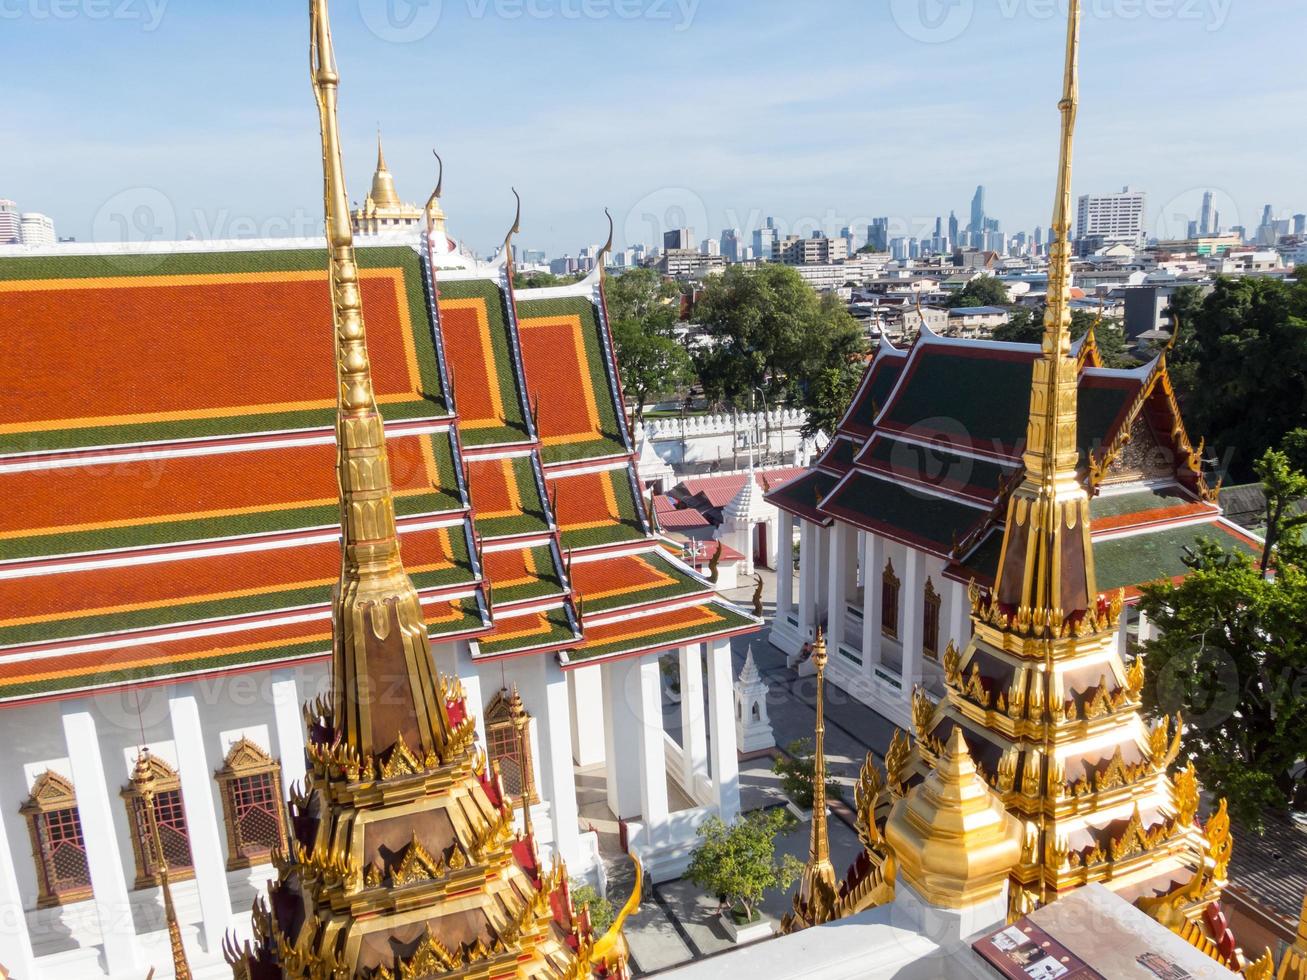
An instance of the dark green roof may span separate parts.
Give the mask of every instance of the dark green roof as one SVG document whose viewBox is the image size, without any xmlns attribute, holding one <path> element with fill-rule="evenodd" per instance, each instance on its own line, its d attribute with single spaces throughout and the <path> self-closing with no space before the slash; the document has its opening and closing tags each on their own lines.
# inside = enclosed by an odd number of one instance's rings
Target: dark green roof
<svg viewBox="0 0 1307 980">
<path fill-rule="evenodd" d="M 844 521 L 925 547 L 940 554 L 949 554 L 955 544 L 987 516 L 987 511 L 861 473 L 855 473 L 827 498 L 823 510 Z"/>
<path fill-rule="evenodd" d="M 1257 553 L 1255 548 L 1222 524 L 1212 523 L 1167 528 L 1149 533 L 1140 533 L 1094 543 L 1094 559 L 1098 588 L 1103 591 L 1139 585 L 1160 579 L 1170 579 L 1185 575 L 1189 570 L 1183 561 L 1187 549 L 1194 549 L 1199 538 L 1213 541 L 1225 548 L 1253 555 Z"/>
</svg>

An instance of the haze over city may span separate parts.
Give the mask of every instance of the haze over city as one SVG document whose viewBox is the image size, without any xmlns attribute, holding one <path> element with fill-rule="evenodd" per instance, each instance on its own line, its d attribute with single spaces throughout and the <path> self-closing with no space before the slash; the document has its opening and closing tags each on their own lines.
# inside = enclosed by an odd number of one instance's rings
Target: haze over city
<svg viewBox="0 0 1307 980">
<path fill-rule="evenodd" d="M 665 226 L 684 223 L 703 238 L 735 225 L 747 232 L 768 215 L 800 233 L 863 226 L 875 215 L 893 215 L 915 236 L 952 208 L 963 214 L 977 183 L 988 188 L 988 209 L 1009 232 L 1047 224 L 1052 162 L 1045 151 L 1057 117 L 1045 80 L 1056 77 L 1063 52 L 1053 39 L 1064 4 L 1042 0 L 865 3 L 684 0 L 449 0 L 416 5 L 393 0 L 340 4 L 335 33 L 353 54 L 353 77 L 341 107 L 351 196 L 361 200 L 374 164 L 377 124 L 402 196 L 421 204 L 434 182 L 433 145 L 446 159 L 446 203 L 454 230 L 480 251 L 492 249 L 512 221 L 512 185 L 524 195 L 523 246 L 557 254 L 603 240 L 607 229 L 599 204 L 613 208 L 621 241 L 657 243 Z M 60 234 L 84 240 L 307 234 L 319 224 L 312 114 L 302 111 L 308 84 L 302 58 L 286 54 L 306 47 L 301 12 L 250 2 L 67 4 L 11 0 L 1 9 L 0 56 L 8 67 L 8 99 L 0 123 L 6 196 L 54 217 Z M 1097 53 L 1084 67 L 1075 192 L 1107 193 L 1129 184 L 1149 192 L 1149 231 L 1168 237 L 1168 214 L 1196 215 L 1203 189 L 1214 189 L 1224 225 L 1256 226 L 1265 203 L 1286 216 L 1301 207 L 1299 176 L 1307 135 L 1298 124 L 1307 84 L 1268 49 L 1307 32 L 1307 9 L 1291 0 L 1236 4 L 1223 0 L 1103 0 L 1085 8 L 1084 39 Z M 1265 119 L 1285 120 L 1268 139 Z"/>
</svg>

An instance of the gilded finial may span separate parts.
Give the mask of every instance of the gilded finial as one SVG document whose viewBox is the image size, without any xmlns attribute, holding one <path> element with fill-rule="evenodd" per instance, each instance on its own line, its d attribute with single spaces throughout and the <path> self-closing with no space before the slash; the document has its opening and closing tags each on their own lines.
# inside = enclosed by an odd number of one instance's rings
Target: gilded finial
<svg viewBox="0 0 1307 980">
<path fill-rule="evenodd" d="M 612 250 L 614 242 L 614 223 L 611 213 L 608 208 L 604 208 L 604 212 L 608 221 L 609 229 L 607 240 L 600 250 L 596 260 L 596 266 L 602 276 L 606 268 L 606 261 Z"/>
<path fill-rule="evenodd" d="M 512 240 L 514 236 L 520 233 L 521 209 L 521 197 L 514 187 L 511 189 L 516 201 L 516 208 L 514 221 L 504 239 L 503 251 L 507 259 L 511 265 L 511 250 Z"/>
<path fill-rule="evenodd" d="M 426 217 L 426 226 L 428 237 L 438 231 L 443 235 L 445 228 L 445 215 L 439 203 L 443 193 L 443 160 L 439 153 L 433 148 L 432 152 L 438 164 L 438 175 L 436 185 L 424 208 L 424 213 Z"/>
<path fill-rule="evenodd" d="M 156 779 L 148 747 L 142 747 L 138 754 L 131 779 L 133 786 L 140 798 L 145 820 L 145 846 L 149 849 L 161 890 L 175 976 L 179 980 L 191 980 L 192 974 L 187 958 L 171 891 L 169 869 L 161 838 L 155 801 Z"/>
</svg>

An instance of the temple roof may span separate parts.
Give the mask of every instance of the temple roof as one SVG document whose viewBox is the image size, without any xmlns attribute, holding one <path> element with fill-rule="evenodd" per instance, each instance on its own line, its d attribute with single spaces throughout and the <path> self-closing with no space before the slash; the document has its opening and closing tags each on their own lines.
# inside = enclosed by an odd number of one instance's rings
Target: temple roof
<svg viewBox="0 0 1307 980">
<path fill-rule="evenodd" d="M 328 657 L 330 646 L 330 589 L 339 572 L 339 508 L 335 478 L 335 396 L 326 251 L 316 242 L 161 244 L 130 254 L 93 251 L 0 257 L 0 312 L 11 326 L 0 340 L 0 358 L 12 365 L 10 414 L 0 426 L 0 489 L 12 503 L 0 518 L 0 700 L 26 699 L 128 682 Z M 711 603 L 712 587 L 686 567 L 670 568 L 644 511 L 598 277 L 561 289 L 513 291 L 506 265 L 426 253 L 415 236 L 412 247 L 391 241 L 357 248 L 377 401 L 384 417 L 403 557 L 422 601 L 431 639 L 478 638 L 481 658 L 587 647 L 581 612 L 621 616 L 621 605 L 690 599 Z M 736 631 L 738 610 L 721 609 L 690 630 L 683 615 L 661 634 L 646 620 L 642 638 L 651 645 Z M 584 577 L 575 587 L 566 566 L 591 550 L 602 552 L 631 588 L 617 593 Z M 615 649 L 607 623 L 599 649 Z"/>
<path fill-rule="evenodd" d="M 822 525 L 836 519 L 948 559 L 950 576 L 992 584 L 997 564 L 1007 498 L 1024 473 L 1022 458 L 1036 345 L 944 338 L 926 330 L 909 350 L 880 346 L 830 444 L 807 472 L 771 489 L 766 499 L 784 510 Z M 1103 589 L 1125 587 L 1132 597 L 1143 582 L 1182 575 L 1184 550 L 1200 533 L 1250 549 L 1256 542 L 1223 520 L 1193 464 L 1197 455 L 1177 414 L 1163 357 L 1129 370 L 1100 367 L 1093 347 L 1081 340 L 1071 352 L 1079 358 L 1078 424 L 1081 478 L 1097 492 L 1091 508 L 1095 556 Z"/>
</svg>

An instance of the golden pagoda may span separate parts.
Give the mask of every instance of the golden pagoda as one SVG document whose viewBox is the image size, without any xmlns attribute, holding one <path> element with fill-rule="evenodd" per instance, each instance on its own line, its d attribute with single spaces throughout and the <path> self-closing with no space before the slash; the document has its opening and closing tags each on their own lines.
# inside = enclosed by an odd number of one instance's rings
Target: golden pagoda
<svg viewBox="0 0 1307 980">
<path fill-rule="evenodd" d="M 1203 829 L 1197 821 L 1198 785 L 1191 768 L 1172 780 L 1168 772 L 1180 749 L 1180 719 L 1147 725 L 1141 716 L 1142 661 L 1125 666 L 1118 640 L 1123 597 L 1098 595 L 1090 539 L 1090 510 L 1077 451 L 1077 362 L 1071 351 L 1070 276 L 1071 169 L 1078 96 L 1079 0 L 1071 0 L 1067 29 L 1060 153 L 1042 354 L 1034 363 L 1022 483 L 1010 496 L 997 577 L 992 593 L 971 587 L 973 638 L 964 653 L 951 645 L 945 655 L 947 698 L 936 707 L 919 691 L 912 706 L 919 764 L 933 769 L 960 727 L 978 771 L 1026 828 L 1020 863 L 1012 876 L 1011 910 L 1018 914 L 1088 882 L 1101 883 L 1163 919 L 1167 913 L 1194 924 L 1223 887 L 1230 846 L 1229 824 L 1222 808 Z"/>
<path fill-rule="evenodd" d="M 340 581 L 333 595 L 332 696 L 307 710 L 309 772 L 304 790 L 292 790 L 290 848 L 273 856 L 277 877 L 252 913 L 254 940 L 239 947 L 229 939 L 226 952 L 237 980 L 284 978 L 531 978 L 623 977 L 626 972 L 620 941 L 609 935 L 596 953 L 586 913 L 574 914 L 565 867 L 541 868 L 532 835 L 513 832 L 513 809 L 497 774 L 474 744 L 475 726 L 460 689 L 436 675 L 418 597 L 401 561 L 383 423 L 374 395 L 342 165 L 336 108 L 338 85 L 326 0 L 310 0 L 312 77 L 321 119 L 325 204 L 338 388 L 337 435 L 342 542 Z"/>
<path fill-rule="evenodd" d="M 352 217 L 354 231 L 361 235 L 375 235 L 380 233 L 417 228 L 422 224 L 425 214 L 430 214 L 430 206 L 425 210 L 402 200 L 397 192 L 393 176 L 389 170 L 385 159 L 380 130 L 377 139 L 377 162 L 370 190 L 362 206 L 353 212 Z M 440 212 L 439 216 L 442 226 L 444 215 Z M 438 203 L 434 212 L 439 213 Z"/>
</svg>

